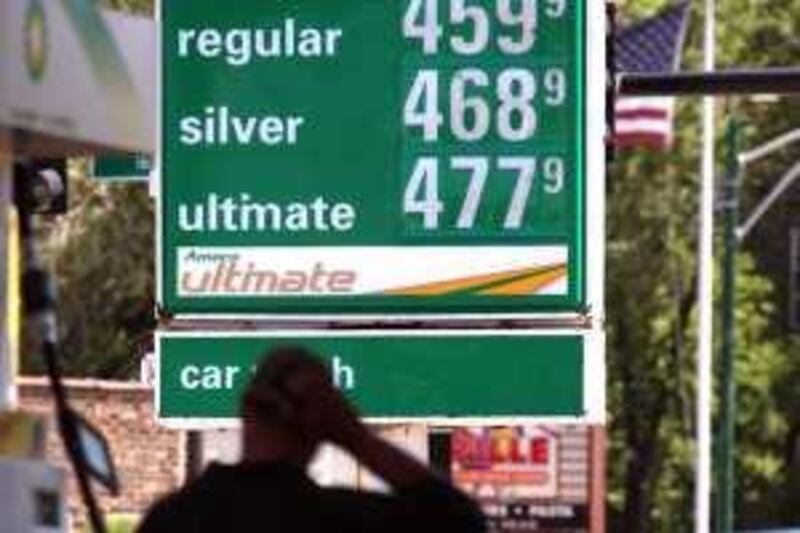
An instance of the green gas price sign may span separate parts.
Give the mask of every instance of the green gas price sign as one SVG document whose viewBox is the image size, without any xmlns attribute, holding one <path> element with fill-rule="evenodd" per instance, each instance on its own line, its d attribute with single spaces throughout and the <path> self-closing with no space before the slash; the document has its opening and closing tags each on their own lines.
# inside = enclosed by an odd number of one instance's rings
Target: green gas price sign
<svg viewBox="0 0 800 533">
<path fill-rule="evenodd" d="M 468 423 L 480 419 L 505 420 L 536 419 L 540 420 L 601 421 L 604 409 L 602 394 L 604 384 L 602 335 L 594 332 L 568 331 L 544 331 L 530 332 L 489 330 L 475 331 L 356 331 L 192 332 L 160 332 L 157 336 L 157 415 L 163 424 L 175 427 L 223 427 L 236 425 L 241 395 L 259 362 L 270 349 L 280 345 L 300 344 L 314 350 L 329 368 L 333 384 L 354 402 L 365 417 L 378 421 L 442 420 L 448 423 Z"/>
<path fill-rule="evenodd" d="M 277 3 L 258 0 L 161 0 L 161 87 L 160 302 L 176 315 L 462 313 L 497 314 L 584 310 L 587 306 L 587 272 L 601 259 L 589 250 L 587 205 L 602 201 L 602 192 L 593 195 L 587 178 L 603 182 L 602 145 L 604 71 L 591 65 L 603 65 L 603 26 L 587 31 L 591 13 L 603 21 L 602 1 L 582 0 L 286 0 Z"/>
</svg>

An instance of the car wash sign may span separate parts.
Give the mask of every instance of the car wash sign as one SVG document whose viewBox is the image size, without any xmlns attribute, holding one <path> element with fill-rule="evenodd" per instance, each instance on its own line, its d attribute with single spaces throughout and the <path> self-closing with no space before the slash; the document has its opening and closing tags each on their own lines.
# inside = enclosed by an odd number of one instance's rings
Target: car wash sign
<svg viewBox="0 0 800 533">
<path fill-rule="evenodd" d="M 301 344 L 317 353 L 329 367 L 332 381 L 370 420 L 397 422 L 421 420 L 468 424 L 489 417 L 495 422 L 530 419 L 598 421 L 603 417 L 603 340 L 601 334 L 567 330 L 551 331 L 400 331 L 373 331 L 161 332 L 157 335 L 157 416 L 166 426 L 190 428 L 235 426 L 242 392 L 263 355 L 278 345 Z"/>
<path fill-rule="evenodd" d="M 160 301 L 167 311 L 178 315 L 371 314 L 406 313 L 516 314 L 545 311 L 581 311 L 587 306 L 586 273 L 596 259 L 587 249 L 587 197 L 602 203 L 602 194 L 591 195 L 586 169 L 593 165 L 592 181 L 603 183 L 602 159 L 590 166 L 591 153 L 602 153 L 603 71 L 588 84 L 587 70 L 604 59 L 586 52 L 590 47 L 602 54 L 602 28 L 590 39 L 584 31 L 588 13 L 603 3 L 592 0 L 383 0 L 187 1 L 161 0 L 161 206 Z"/>
</svg>

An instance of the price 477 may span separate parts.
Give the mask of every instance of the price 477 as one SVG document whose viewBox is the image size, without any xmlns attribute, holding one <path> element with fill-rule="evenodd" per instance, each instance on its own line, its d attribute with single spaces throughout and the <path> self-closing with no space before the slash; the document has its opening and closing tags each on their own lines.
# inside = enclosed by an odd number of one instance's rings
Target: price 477
<svg viewBox="0 0 800 533">
<path fill-rule="evenodd" d="M 545 194 L 556 195 L 563 191 L 565 183 L 565 166 L 563 158 L 558 156 L 541 157 L 503 156 L 496 158 L 495 163 L 499 174 L 510 174 L 516 179 L 503 222 L 503 229 L 514 230 L 522 227 L 529 201 L 539 173 L 543 182 L 542 190 Z M 427 230 L 435 230 L 440 228 L 440 216 L 446 209 L 440 198 L 439 190 L 440 162 L 437 157 L 422 157 L 417 160 L 404 191 L 403 200 L 403 210 L 406 215 L 418 215 L 422 217 L 423 227 Z M 456 228 L 467 230 L 473 228 L 479 211 L 486 183 L 489 176 L 492 160 L 486 157 L 456 156 L 449 159 L 450 168 L 454 171 L 461 171 L 469 173 L 469 183 L 461 205 L 456 223 Z"/>
</svg>

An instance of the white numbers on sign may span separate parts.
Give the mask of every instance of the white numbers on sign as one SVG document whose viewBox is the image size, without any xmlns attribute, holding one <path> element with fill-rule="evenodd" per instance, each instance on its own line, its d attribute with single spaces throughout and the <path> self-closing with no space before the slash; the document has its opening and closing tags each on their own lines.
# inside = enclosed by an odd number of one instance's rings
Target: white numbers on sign
<svg viewBox="0 0 800 533">
<path fill-rule="evenodd" d="M 492 21 L 489 11 L 477 0 L 449 0 L 449 21 L 454 30 L 454 34 L 450 39 L 450 47 L 456 54 L 473 55 L 485 51 L 490 42 Z M 509 55 L 517 55 L 529 52 L 535 44 L 537 27 L 537 0 L 496 0 L 496 17 L 503 34 L 498 36 L 497 45 L 502 52 Z M 403 19 L 403 35 L 408 38 L 421 40 L 424 55 L 436 54 L 443 29 L 439 22 L 437 0 L 410 0 Z M 551 19 L 557 19 L 563 17 L 566 11 L 566 0 L 544 0 L 544 14 Z"/>
<path fill-rule="evenodd" d="M 471 38 L 468 38 L 463 35 L 454 35 L 450 40 L 451 46 L 454 51 L 460 54 L 467 55 L 472 55 L 482 52 L 488 44 L 489 40 L 489 19 L 487 13 L 481 6 L 475 5 L 465 5 L 466 0 L 451 0 L 450 9 L 450 23 L 461 25 L 468 22 L 471 26 Z"/>
<path fill-rule="evenodd" d="M 560 66 L 537 67 L 536 72 L 526 67 L 531 63 L 523 58 L 514 66 L 509 57 L 530 54 L 535 48 L 539 31 L 553 20 L 566 18 L 570 0 L 407 0 L 402 22 L 402 34 L 427 57 L 439 54 L 465 56 L 502 55 L 508 58 L 497 62 L 475 62 L 481 66 L 490 65 L 490 69 L 467 66 L 454 71 L 444 66 L 442 71 L 426 67 L 417 71 L 403 106 L 403 120 L 405 127 L 419 132 L 424 143 L 437 143 L 443 139 L 476 145 L 487 140 L 504 143 L 525 143 L 536 137 L 542 110 L 567 105 L 569 87 L 566 70 Z M 462 154 L 450 156 L 446 161 L 430 155 L 419 157 L 411 169 L 403 194 L 404 215 L 418 217 L 424 230 L 438 230 L 443 224 L 443 213 L 449 212 L 447 225 L 453 224 L 456 230 L 470 230 L 476 226 L 490 178 L 496 179 L 502 190 L 509 190 L 508 204 L 499 222 L 504 230 L 514 231 L 523 228 L 532 197 L 537 194 L 548 196 L 563 193 L 567 179 L 564 158 L 560 156 L 500 155 L 493 157 Z M 458 207 L 447 205 L 453 196 L 451 179 L 467 179 Z M 447 191 L 442 202 L 440 188 Z M 498 206 L 491 205 L 491 217 Z"/>
<path fill-rule="evenodd" d="M 565 179 L 564 161 L 561 157 L 555 156 L 546 157 L 541 163 L 536 157 L 518 156 L 504 156 L 497 159 L 496 168 L 504 174 L 511 172 L 516 179 L 503 223 L 503 229 L 516 230 L 523 226 L 525 216 L 537 178 L 537 170 L 541 170 L 544 178 L 542 190 L 547 194 L 557 194 L 563 191 Z M 403 210 L 405 214 L 416 214 L 422 216 L 423 226 L 426 230 L 438 230 L 440 217 L 445 208 L 439 197 L 440 176 L 438 159 L 434 157 L 425 157 L 418 159 L 405 189 Z M 455 171 L 468 173 L 469 180 L 456 222 L 456 228 L 463 230 L 473 229 L 479 211 L 490 169 L 490 159 L 486 157 L 468 156 L 455 156 L 450 159 L 450 168 Z"/>
<path fill-rule="evenodd" d="M 537 121 L 533 101 L 536 91 L 535 79 L 533 73 L 524 69 L 509 69 L 502 72 L 498 78 L 497 91 L 500 104 L 497 111 L 498 127 L 498 132 L 503 139 L 511 141 L 522 141 L 533 137 L 536 130 Z"/>
<path fill-rule="evenodd" d="M 552 157 L 545 159 L 543 167 L 544 169 L 544 189 L 547 194 L 558 194 L 563 190 L 564 184 L 564 162 L 562 158 L 556 157 Z"/>
<path fill-rule="evenodd" d="M 563 16 L 566 10 L 566 4 L 567 0 L 546 0 L 545 14 L 551 18 L 559 18 Z"/>
<path fill-rule="evenodd" d="M 438 108 L 438 72 L 431 70 L 423 70 L 418 73 L 405 102 L 403 114 L 405 126 L 422 127 L 423 139 L 427 142 L 436 141 L 438 137 L 438 130 L 443 120 Z"/>
<path fill-rule="evenodd" d="M 536 159 L 531 157 L 502 157 L 498 159 L 498 168 L 502 170 L 512 170 L 517 172 L 517 180 L 504 223 L 504 228 L 509 229 L 518 229 L 522 224 L 523 218 L 532 187 L 536 168 Z"/>
<path fill-rule="evenodd" d="M 519 35 L 515 37 L 504 35 L 498 38 L 498 45 L 504 53 L 512 55 L 527 53 L 534 46 L 537 20 L 536 15 L 536 0 L 497 0 L 497 18 L 506 27 L 519 26 Z M 512 5 L 517 5 L 518 9 L 514 10 Z"/>
<path fill-rule="evenodd" d="M 434 229 L 438 228 L 439 215 L 444 208 L 439 200 L 438 183 L 438 160 L 434 158 L 421 158 L 417 162 L 405 190 L 404 197 L 404 212 L 408 214 L 420 214 L 423 218 L 423 225 L 425 229 Z"/>
<path fill-rule="evenodd" d="M 476 216 L 480 203 L 485 183 L 489 170 L 489 163 L 487 158 L 477 157 L 453 157 L 451 165 L 454 170 L 466 170 L 470 172 L 470 179 L 464 201 L 461 208 L 457 223 L 458 229 L 469 229 L 473 227 Z"/>
<path fill-rule="evenodd" d="M 450 123 L 453 134 L 462 141 L 478 141 L 488 133 L 490 126 L 490 109 L 485 100 L 479 96 L 466 96 L 467 86 L 480 87 L 488 87 L 489 79 L 486 73 L 479 69 L 465 69 L 457 72 L 454 77 L 451 85 L 450 94 L 451 111 L 450 116 Z M 470 121 L 472 126 L 467 126 Z"/>
<path fill-rule="evenodd" d="M 438 41 L 442 34 L 442 29 L 438 23 L 438 13 L 437 0 L 410 0 L 408 7 L 403 19 L 403 35 L 408 38 L 412 38 L 421 39 L 423 46 L 423 51 L 426 55 L 435 54 L 438 48 Z"/>
<path fill-rule="evenodd" d="M 550 106 L 558 106 L 563 105 L 566 95 L 566 78 L 563 69 L 555 68 L 551 68 L 546 71 L 544 77 L 545 99 L 546 104 Z"/>
<path fill-rule="evenodd" d="M 537 95 L 537 84 L 535 74 L 527 69 L 514 68 L 501 71 L 496 80 L 496 96 L 499 103 L 496 109 L 496 130 L 502 140 L 514 142 L 529 140 L 536 134 L 538 121 L 534 101 Z M 489 76 L 483 70 L 471 68 L 457 71 L 452 78 L 449 93 L 449 122 L 453 135 L 461 141 L 472 142 L 481 140 L 490 132 L 492 119 L 491 107 L 485 95 L 475 94 L 475 89 L 486 89 L 490 84 Z M 403 108 L 404 124 L 409 127 L 422 128 L 423 138 L 426 142 L 438 141 L 439 129 L 443 122 L 442 114 L 439 109 L 439 72 L 432 70 L 418 71 Z M 544 76 L 544 99 L 546 104 L 552 106 L 564 105 L 566 96 L 566 82 L 563 69 L 549 69 Z"/>
</svg>

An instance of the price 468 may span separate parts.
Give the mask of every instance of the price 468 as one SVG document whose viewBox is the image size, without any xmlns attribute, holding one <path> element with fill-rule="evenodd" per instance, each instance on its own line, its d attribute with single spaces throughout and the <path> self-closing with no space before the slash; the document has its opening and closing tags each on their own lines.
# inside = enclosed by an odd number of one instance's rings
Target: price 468
<svg viewBox="0 0 800 533">
<path fill-rule="evenodd" d="M 494 118 L 498 136 L 504 141 L 517 142 L 529 140 L 537 133 L 538 119 L 535 104 L 539 92 L 545 106 L 560 107 L 565 103 L 567 87 L 566 76 L 562 68 L 552 67 L 547 69 L 538 77 L 530 70 L 523 68 L 508 68 L 499 73 L 495 81 L 495 97 L 490 100 L 498 102 L 493 112 L 485 94 L 475 93 L 490 86 L 490 76 L 480 68 L 465 68 L 455 72 L 449 87 L 449 125 L 453 135 L 461 142 L 475 142 L 484 139 L 489 132 Z M 445 120 L 439 108 L 440 77 L 438 71 L 430 69 L 418 71 L 403 108 L 403 121 L 405 126 L 421 128 L 424 142 L 436 142 L 439 138 L 439 130 Z"/>
</svg>

